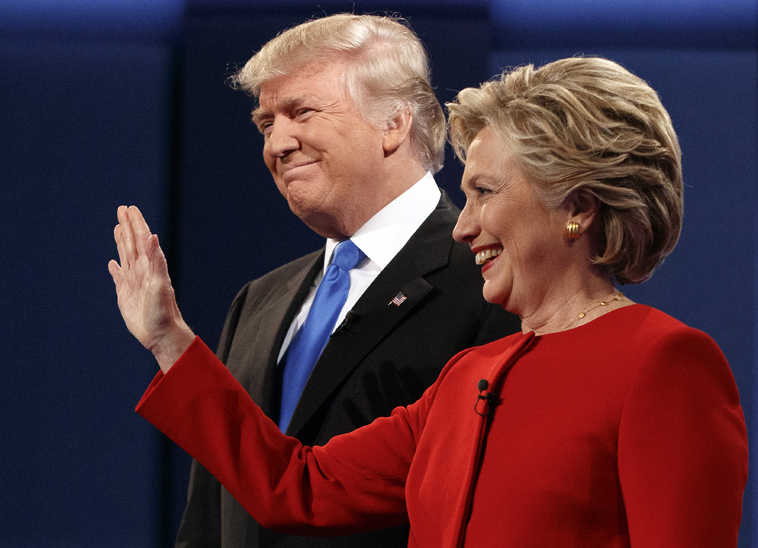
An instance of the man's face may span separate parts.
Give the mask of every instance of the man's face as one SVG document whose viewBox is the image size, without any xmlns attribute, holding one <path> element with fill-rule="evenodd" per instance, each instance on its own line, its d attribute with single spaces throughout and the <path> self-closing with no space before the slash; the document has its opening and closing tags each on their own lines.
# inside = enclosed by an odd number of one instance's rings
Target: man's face
<svg viewBox="0 0 758 548">
<path fill-rule="evenodd" d="M 375 203 L 376 188 L 381 184 L 383 152 L 382 140 L 384 132 L 368 123 L 347 93 L 344 64 L 337 62 L 323 67 L 312 63 L 290 74 L 267 81 L 260 87 L 259 107 L 253 114 L 253 119 L 264 136 L 263 158 L 280 192 L 286 199 L 292 212 L 318 234 L 339 239 L 347 238 L 384 205 Z"/>
</svg>

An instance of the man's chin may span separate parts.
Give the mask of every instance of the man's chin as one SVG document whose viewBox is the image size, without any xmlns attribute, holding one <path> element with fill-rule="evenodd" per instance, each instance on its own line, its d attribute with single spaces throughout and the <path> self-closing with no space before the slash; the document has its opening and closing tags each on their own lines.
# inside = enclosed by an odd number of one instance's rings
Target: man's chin
<svg viewBox="0 0 758 548">
<path fill-rule="evenodd" d="M 293 214 L 298 217 L 301 221 L 313 231 L 323 237 L 327 238 L 344 239 L 338 228 L 339 224 L 333 216 L 318 210 L 306 207 L 302 204 L 292 202 L 288 200 L 289 207 Z"/>
</svg>

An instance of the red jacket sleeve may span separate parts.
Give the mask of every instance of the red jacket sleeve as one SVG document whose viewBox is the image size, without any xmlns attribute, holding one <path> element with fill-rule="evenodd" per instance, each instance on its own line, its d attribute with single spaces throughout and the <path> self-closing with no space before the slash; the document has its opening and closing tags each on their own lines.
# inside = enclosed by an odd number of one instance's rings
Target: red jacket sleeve
<svg viewBox="0 0 758 548">
<path fill-rule="evenodd" d="M 407 408 L 397 408 L 392 415 L 346 435 L 335 437 L 324 447 L 304 447 L 294 438 L 283 435 L 202 341 L 198 337 L 165 376 L 159 373 L 150 385 L 135 410 L 204 465 L 263 526 L 300 534 L 332 534 L 383 527 L 407 522 L 404 494 L 405 481 L 420 431 L 431 388 L 420 401 Z"/>
<path fill-rule="evenodd" d="M 619 430 L 619 472 L 632 547 L 688 547 L 717 548 L 736 547 L 743 493 L 747 476 L 747 436 L 736 385 L 724 356 L 711 338 L 699 331 L 685 327 L 667 334 L 651 344 L 640 357 L 643 363 L 624 404 Z"/>
</svg>

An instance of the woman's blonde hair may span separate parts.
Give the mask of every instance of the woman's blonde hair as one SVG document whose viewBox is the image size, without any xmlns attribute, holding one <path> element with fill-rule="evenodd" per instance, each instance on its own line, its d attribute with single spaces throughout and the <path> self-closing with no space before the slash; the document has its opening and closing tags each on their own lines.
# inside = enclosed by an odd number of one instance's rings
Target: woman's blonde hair
<svg viewBox="0 0 758 548">
<path fill-rule="evenodd" d="M 598 254 L 591 260 L 622 284 L 645 281 L 676 245 L 681 230 L 683 207 L 683 192 L 680 148 L 670 117 L 655 91 L 644 81 L 614 62 L 600 58 L 567 58 L 536 68 L 530 65 L 503 72 L 498 79 L 461 91 L 454 102 L 448 103 L 451 142 L 459 158 L 465 162 L 466 151 L 477 133 L 487 126 L 499 132 L 513 152 L 528 179 L 534 183 L 546 206 L 555 208 L 584 192 L 594 196 L 600 205 L 596 220 L 599 230 Z"/>
<path fill-rule="evenodd" d="M 307 22 L 286 30 L 263 46 L 230 81 L 257 98 L 263 83 L 273 78 L 288 74 L 311 63 L 345 61 L 347 67 L 346 80 L 348 91 L 366 119 L 381 128 L 405 107 L 410 109 L 413 121 L 410 137 L 422 166 L 436 173 L 443 165 L 446 127 L 443 111 L 430 84 L 430 72 L 426 52 L 418 37 L 400 18 L 386 16 L 338 14 Z"/>
</svg>

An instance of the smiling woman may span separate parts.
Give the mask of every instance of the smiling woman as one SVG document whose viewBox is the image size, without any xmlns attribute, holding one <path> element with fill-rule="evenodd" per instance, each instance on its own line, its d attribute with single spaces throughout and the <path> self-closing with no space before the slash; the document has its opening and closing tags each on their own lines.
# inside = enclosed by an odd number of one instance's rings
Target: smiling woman
<svg viewBox="0 0 758 548">
<path fill-rule="evenodd" d="M 547 207 L 593 208 L 591 202 L 597 201 L 597 245 L 590 257 L 593 263 L 602 267 L 606 275 L 624 284 L 644 281 L 673 249 L 679 238 L 682 220 L 682 196 L 681 151 L 671 120 L 655 92 L 642 80 L 611 61 L 597 58 L 574 58 L 551 63 L 537 70 L 530 66 L 522 67 L 476 89 L 468 88 L 459 94 L 457 103 L 450 104 L 451 141 L 459 157 L 465 159 L 469 147 L 479 131 L 486 127 L 495 128 Z"/>
<path fill-rule="evenodd" d="M 508 149 L 500 134 L 490 127 L 484 127 L 469 145 L 462 185 L 467 202 L 454 231 L 455 239 L 469 243 L 478 263 L 482 265 L 482 275 L 484 279 L 483 295 L 488 302 L 497 303 L 517 314 L 532 327 L 537 327 L 539 313 L 536 307 L 555 298 L 552 293 L 566 290 L 563 284 L 555 284 L 555 273 L 561 270 L 568 276 L 566 267 L 576 252 L 558 237 L 568 221 L 580 219 L 587 225 L 589 221 L 583 212 L 573 212 L 566 203 L 554 210 L 546 208 L 538 197 L 532 184 L 528 183 L 512 153 Z M 595 294 L 610 294 L 610 284 L 598 284 L 591 291 Z M 586 238 L 574 246 L 588 245 Z M 584 267 L 575 274 L 584 274 Z"/>
<path fill-rule="evenodd" d="M 614 287 L 614 282 L 645 280 L 675 245 L 681 225 L 682 188 L 679 147 L 669 117 L 653 89 L 614 62 L 595 58 L 570 58 L 538 68 L 521 67 L 477 88 L 464 89 L 450 106 L 451 140 L 466 164 L 462 185 L 468 201 L 453 235 L 468 244 L 482 268 L 485 298 L 521 315 L 523 332 L 463 351 L 450 360 L 435 383 L 415 402 L 323 446 L 306 447 L 278 430 L 208 348 L 197 338 L 148 388 L 137 410 L 207 467 L 260 523 L 299 534 L 341 534 L 409 522 L 409 546 L 423 547 L 498 546 L 579 546 L 590 548 L 667 546 L 736 547 L 747 471 L 747 444 L 744 418 L 730 368 L 716 343 L 708 336 L 651 307 L 633 303 Z M 162 258 L 145 225 L 138 223 L 152 270 L 164 273 Z M 114 280 L 132 275 L 112 263 Z M 130 243 L 119 244 L 128 260 Z"/>
<path fill-rule="evenodd" d="M 581 309 L 614 294 L 613 281 L 638 282 L 647 279 L 676 244 L 681 229 L 682 209 L 681 151 L 671 121 L 654 91 L 643 81 L 609 60 L 573 58 L 551 63 L 537 70 L 524 66 L 478 88 L 463 90 L 451 107 L 451 140 L 460 158 L 466 161 L 462 187 L 468 199 L 453 236 L 475 248 L 496 246 L 504 251 L 497 270 L 485 276 L 485 298 L 521 316 L 526 328 L 541 333 L 557 331 L 574 324 L 571 318 Z M 582 319 L 586 323 L 598 314 L 631 303 L 628 299 L 617 297 L 610 306 Z M 570 239 L 557 237 L 571 226 Z"/>
</svg>

